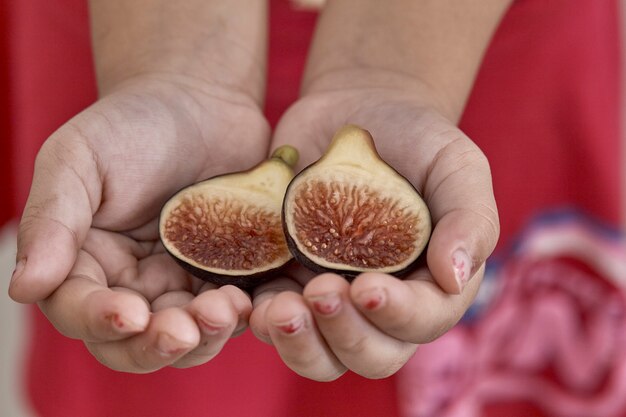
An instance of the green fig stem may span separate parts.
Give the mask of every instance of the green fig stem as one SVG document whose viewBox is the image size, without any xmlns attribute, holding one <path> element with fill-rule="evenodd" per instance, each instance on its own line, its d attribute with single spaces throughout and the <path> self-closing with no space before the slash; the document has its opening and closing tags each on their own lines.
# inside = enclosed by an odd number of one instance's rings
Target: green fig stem
<svg viewBox="0 0 626 417">
<path fill-rule="evenodd" d="M 273 158 L 279 159 L 290 167 L 294 167 L 298 161 L 299 157 L 299 153 L 297 149 L 290 145 L 283 145 L 275 150 L 271 156 Z"/>
</svg>

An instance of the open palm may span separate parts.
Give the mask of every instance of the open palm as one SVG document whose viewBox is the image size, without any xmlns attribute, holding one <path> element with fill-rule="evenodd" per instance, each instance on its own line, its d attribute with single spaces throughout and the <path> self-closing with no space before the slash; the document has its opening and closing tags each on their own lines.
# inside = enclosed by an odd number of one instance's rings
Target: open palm
<svg viewBox="0 0 626 417">
<path fill-rule="evenodd" d="M 281 277 L 255 291 L 254 308 L 250 321 L 252 329 L 259 338 L 275 346 L 286 364 L 301 375 L 318 380 L 333 380 L 348 369 L 367 377 L 378 378 L 393 374 L 410 358 L 418 344 L 433 340 L 456 323 L 474 299 L 482 278 L 484 261 L 494 248 L 499 232 L 498 220 L 487 160 L 475 144 L 422 98 L 412 93 L 389 89 L 372 88 L 328 91 L 306 96 L 294 105 L 281 120 L 274 137 L 272 148 L 289 142 L 301 150 L 300 169 L 318 159 L 327 147 L 335 131 L 347 123 L 359 125 L 372 133 L 381 156 L 414 184 L 424 197 L 431 211 L 434 227 L 427 253 L 427 266 L 418 269 L 402 281 L 382 273 L 363 273 L 351 283 L 334 274 L 315 275 L 297 266 Z"/>
<path fill-rule="evenodd" d="M 186 367 L 204 363 L 216 354 L 231 335 L 245 326 L 251 309 L 249 296 L 230 285 L 217 289 L 186 274 L 164 251 L 158 240 L 157 224 L 160 207 L 169 196 L 184 186 L 211 176 L 248 168 L 266 156 L 270 131 L 257 105 L 244 95 L 216 86 L 197 86 L 193 80 L 151 78 L 132 81 L 103 98 L 64 125 L 47 140 L 37 157 L 34 182 L 19 230 L 18 243 L 18 264 L 10 289 L 11 296 L 21 302 L 37 302 L 53 324 L 65 335 L 84 340 L 89 350 L 104 364 L 114 369 L 136 372 L 148 372 L 167 365 Z"/>
</svg>

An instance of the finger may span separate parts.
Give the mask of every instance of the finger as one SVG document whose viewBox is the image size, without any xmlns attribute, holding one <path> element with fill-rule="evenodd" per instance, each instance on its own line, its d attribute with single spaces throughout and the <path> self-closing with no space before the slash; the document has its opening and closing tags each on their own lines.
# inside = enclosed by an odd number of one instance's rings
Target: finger
<svg viewBox="0 0 626 417">
<path fill-rule="evenodd" d="M 483 153 L 467 138 L 458 132 L 459 138 L 452 141 L 437 153 L 426 180 L 424 194 L 431 212 L 435 226 L 429 244 L 427 254 L 428 265 L 437 283 L 448 293 L 460 293 L 494 249 L 499 235 L 499 221 L 492 186 L 489 164 Z"/>
<path fill-rule="evenodd" d="M 86 342 L 87 349 L 104 365 L 114 370 L 137 373 L 145 373 L 154 371 L 174 363 L 196 347 L 200 340 L 199 330 L 193 317 L 183 309 L 177 308 L 171 308 L 152 314 L 150 322 L 145 331 L 129 338 L 123 340 L 100 343 Z"/>
<path fill-rule="evenodd" d="M 39 303 L 40 308 L 54 326 L 63 334 L 69 337 L 90 341 L 106 341 L 122 339 L 144 330 L 148 326 L 150 312 L 145 300 L 135 293 L 114 291 L 106 287 L 106 279 L 103 272 L 94 258 L 82 250 L 78 256 L 76 263 L 68 277 L 51 296 Z"/>
<path fill-rule="evenodd" d="M 461 295 L 444 293 L 432 279 L 427 270 L 420 270 L 404 281 L 385 274 L 375 273 L 363 273 L 353 281 L 350 290 L 350 298 L 362 314 L 381 331 L 397 339 L 417 344 L 430 342 L 445 333 L 459 321 L 474 299 L 478 291 L 484 271 L 482 267 Z"/>
<path fill-rule="evenodd" d="M 170 308 L 177 307 L 183 308 L 185 306 L 189 303 L 193 301 L 194 297 L 192 293 L 185 291 L 171 291 L 163 294 L 155 299 L 151 304 L 151 311 L 156 312 Z"/>
<path fill-rule="evenodd" d="M 391 375 L 398 371 L 414 353 L 417 345 L 396 339 L 382 332 L 364 317 L 359 312 L 352 304 L 350 298 L 350 284 L 340 276 L 333 274 L 323 274 L 311 281 L 305 288 L 303 294 L 309 306 L 314 313 L 316 323 L 325 340 L 339 360 L 352 371 L 367 378 L 383 378 Z"/>
<path fill-rule="evenodd" d="M 185 368 L 195 366 L 208 362 L 218 354 L 236 330 L 240 320 L 246 322 L 251 310 L 251 302 L 241 290 L 228 286 L 232 288 L 207 291 L 194 298 L 184 309 L 194 318 L 199 329 L 201 337 L 198 346 L 175 363 L 174 367 Z"/>
<path fill-rule="evenodd" d="M 34 177 L 28 200 L 18 230 L 17 249 L 17 265 L 10 284 L 9 293 L 14 300 L 26 303 L 36 302 L 45 298 L 67 277 L 91 223 L 92 215 L 100 204 L 101 186 L 96 159 L 92 151 L 81 138 L 81 133 L 74 129 L 69 124 L 50 137 L 42 147 L 36 159 Z"/>
<path fill-rule="evenodd" d="M 196 321 L 201 337 L 198 347 L 188 353 L 171 366 L 179 368 L 185 368 L 199 365 L 207 362 L 219 353 L 229 338 L 246 328 L 251 309 L 251 300 L 242 290 L 232 286 L 226 286 L 216 289 L 214 285 L 210 284 L 202 287 L 206 289 L 197 296 L 185 291 L 172 291 L 164 294 L 153 301 L 152 308 L 154 312 L 174 307 L 184 308 Z"/>
<path fill-rule="evenodd" d="M 272 345 L 272 340 L 270 336 L 268 324 L 266 317 L 266 311 L 270 304 L 272 299 L 281 292 L 290 291 L 297 293 L 302 293 L 302 286 L 290 279 L 285 277 L 281 277 L 259 286 L 253 291 L 253 308 L 249 322 L 251 330 L 258 339 L 268 344 Z"/>
<path fill-rule="evenodd" d="M 220 286 L 220 290 L 228 295 L 238 315 L 238 322 L 231 336 L 232 338 L 240 335 L 248 328 L 250 317 L 252 310 L 252 301 L 249 294 L 232 285 Z"/>
<path fill-rule="evenodd" d="M 290 291 L 286 291 L 276 295 L 267 306 L 265 313 L 269 335 L 280 356 L 286 365 L 295 372 L 304 377 L 318 381 L 331 381 L 336 379 L 346 371 L 346 367 L 341 363 L 330 349 L 315 326 L 310 311 L 301 295 Z"/>
</svg>

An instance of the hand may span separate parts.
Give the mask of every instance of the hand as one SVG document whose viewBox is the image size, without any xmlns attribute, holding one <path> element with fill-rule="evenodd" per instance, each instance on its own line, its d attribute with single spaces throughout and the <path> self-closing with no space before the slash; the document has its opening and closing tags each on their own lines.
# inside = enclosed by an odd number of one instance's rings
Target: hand
<svg viewBox="0 0 626 417">
<path fill-rule="evenodd" d="M 189 276 L 165 253 L 158 239 L 157 222 L 161 204 L 177 190 L 189 184 L 215 175 L 249 168 L 265 157 L 269 141 L 269 127 L 255 102 L 244 94 L 218 85 L 209 85 L 192 78 L 162 73 L 128 80 L 63 126 L 46 141 L 37 157 L 33 185 L 19 228 L 17 266 L 9 289 L 11 297 L 20 302 L 38 302 L 42 311 L 62 334 L 84 341 L 88 349 L 100 362 L 113 369 L 134 372 L 148 372 L 168 365 L 187 367 L 204 363 L 218 353 L 229 337 L 245 328 L 251 309 L 250 297 L 233 286 L 217 288 Z"/>
<path fill-rule="evenodd" d="M 282 277 L 256 290 L 250 324 L 258 338 L 274 345 L 287 365 L 302 376 L 321 381 L 336 379 L 348 369 L 368 378 L 382 378 L 395 373 L 412 355 L 419 344 L 431 341 L 444 333 L 460 319 L 475 297 L 483 276 L 485 260 L 495 246 L 499 232 L 498 218 L 491 185 L 490 171 L 486 158 L 473 142 L 443 116 L 426 89 L 372 88 L 354 88 L 349 90 L 329 89 L 315 92 L 298 101 L 282 119 L 275 133 L 272 148 L 289 142 L 301 151 L 300 169 L 318 159 L 326 148 L 335 131 L 346 123 L 357 124 L 371 132 L 381 156 L 414 184 L 424 197 L 431 211 L 434 228 L 427 252 L 427 264 L 401 280 L 382 273 L 363 273 L 351 283 L 334 274 L 315 275 L 296 266 Z"/>
</svg>

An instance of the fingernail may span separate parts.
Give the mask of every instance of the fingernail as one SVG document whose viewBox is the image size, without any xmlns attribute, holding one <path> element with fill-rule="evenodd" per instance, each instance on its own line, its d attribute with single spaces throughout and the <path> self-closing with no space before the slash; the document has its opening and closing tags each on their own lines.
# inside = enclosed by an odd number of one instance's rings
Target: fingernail
<svg viewBox="0 0 626 417">
<path fill-rule="evenodd" d="M 472 262 L 469 256 L 465 250 L 461 249 L 457 249 L 452 255 L 452 263 L 455 276 L 460 291 L 462 291 L 471 277 Z"/>
<path fill-rule="evenodd" d="M 380 308 L 385 304 L 386 300 L 386 294 L 384 289 L 375 287 L 363 291 L 357 295 L 356 300 L 359 305 L 367 310 L 374 311 Z"/>
<path fill-rule="evenodd" d="M 156 350 L 163 356 L 175 356 L 180 354 L 188 350 L 189 346 L 185 346 L 181 341 L 165 333 L 159 333 L 157 337 L 156 344 Z"/>
<path fill-rule="evenodd" d="M 305 321 L 303 316 L 298 316 L 286 322 L 277 323 L 273 323 L 273 326 L 280 330 L 282 332 L 286 334 L 295 334 L 304 327 Z"/>
<path fill-rule="evenodd" d="M 311 297 L 308 298 L 312 304 L 314 309 L 320 314 L 325 316 L 329 316 L 334 314 L 340 310 L 341 304 L 341 299 L 338 293 L 329 293 L 324 295 Z"/>
<path fill-rule="evenodd" d="M 144 326 L 142 326 L 127 319 L 122 317 L 117 313 L 113 313 L 104 317 L 110 321 L 113 328 L 118 331 L 122 333 L 135 332 L 143 330 Z"/>
<path fill-rule="evenodd" d="M 219 333 L 225 329 L 226 325 L 222 324 L 214 323 L 201 317 L 197 317 L 197 319 L 199 326 L 204 333 L 208 335 L 215 335 Z"/>
<path fill-rule="evenodd" d="M 11 285 L 13 285 L 21 276 L 24 270 L 26 261 L 25 259 L 21 259 L 17 263 L 13 273 L 11 277 L 10 284 Z"/>
</svg>

